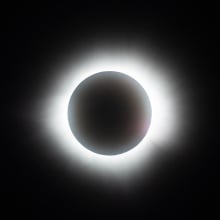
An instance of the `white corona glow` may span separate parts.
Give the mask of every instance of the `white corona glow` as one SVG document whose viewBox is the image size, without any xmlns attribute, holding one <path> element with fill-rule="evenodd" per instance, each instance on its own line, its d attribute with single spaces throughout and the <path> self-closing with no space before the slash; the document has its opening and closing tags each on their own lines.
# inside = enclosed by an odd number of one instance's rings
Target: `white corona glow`
<svg viewBox="0 0 220 220">
<path fill-rule="evenodd" d="M 172 84 L 173 83 L 168 74 L 168 69 L 162 69 L 142 55 L 112 51 L 104 52 L 97 51 L 90 54 L 78 61 L 73 62 L 66 68 L 59 68 L 60 75 L 53 82 L 52 90 L 46 100 L 43 111 L 44 117 L 44 127 L 54 141 L 54 151 L 62 153 L 69 165 L 73 164 L 78 164 L 83 169 L 98 172 L 104 175 L 110 174 L 115 176 L 122 177 L 132 173 L 146 161 L 153 152 L 156 147 L 161 147 L 166 146 L 166 143 L 177 137 L 180 125 L 180 120 L 178 120 L 178 111 L 176 110 L 177 100 Z M 147 133 L 142 141 L 135 147 L 129 151 L 118 155 L 109 156 L 97 154 L 89 150 L 80 144 L 73 135 L 69 126 L 67 114 L 69 101 L 73 92 L 79 83 L 91 75 L 103 71 L 115 71 L 123 73 L 130 76 L 140 83 L 147 93 L 151 104 L 152 112 L 151 124 Z"/>
</svg>

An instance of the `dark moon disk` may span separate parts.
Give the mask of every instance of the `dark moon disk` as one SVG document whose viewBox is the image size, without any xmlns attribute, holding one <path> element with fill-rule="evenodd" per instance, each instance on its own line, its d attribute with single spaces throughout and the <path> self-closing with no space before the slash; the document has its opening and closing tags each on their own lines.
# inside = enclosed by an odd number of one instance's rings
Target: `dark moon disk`
<svg viewBox="0 0 220 220">
<path fill-rule="evenodd" d="M 86 148 L 96 153 L 106 155 L 117 155 L 128 151 L 137 145 L 145 136 L 149 127 L 151 119 L 151 108 L 149 99 L 143 87 L 135 80 L 127 75 L 119 72 L 106 71 L 94 74 L 87 78 L 79 84 L 73 93 L 69 102 L 68 113 L 69 124 L 74 136 Z"/>
</svg>

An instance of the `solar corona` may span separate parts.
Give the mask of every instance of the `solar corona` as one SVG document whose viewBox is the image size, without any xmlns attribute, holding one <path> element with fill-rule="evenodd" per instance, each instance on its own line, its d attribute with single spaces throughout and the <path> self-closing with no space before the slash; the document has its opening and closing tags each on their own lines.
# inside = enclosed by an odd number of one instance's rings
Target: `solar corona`
<svg viewBox="0 0 220 220">
<path fill-rule="evenodd" d="M 105 51 L 98 50 L 91 53 L 87 51 L 85 57 L 82 53 L 79 59 L 69 59 L 64 66 L 54 65 L 55 77 L 51 81 L 50 90 L 46 98 L 41 118 L 43 119 L 43 127 L 54 142 L 53 148 L 49 151 L 59 154 L 60 162 L 67 164 L 68 168 L 79 166 L 80 172 L 94 172 L 104 176 L 108 175 L 122 178 L 135 173 L 137 169 L 143 167 L 143 163 L 150 162 L 152 153 L 157 149 L 169 145 L 169 141 L 177 140 L 181 123 L 179 113 L 176 109 L 178 98 L 173 88 L 175 84 L 173 78 L 168 75 L 172 70 L 161 66 L 145 55 L 134 51 L 129 51 L 125 53 L 109 50 L 106 47 Z"/>
</svg>

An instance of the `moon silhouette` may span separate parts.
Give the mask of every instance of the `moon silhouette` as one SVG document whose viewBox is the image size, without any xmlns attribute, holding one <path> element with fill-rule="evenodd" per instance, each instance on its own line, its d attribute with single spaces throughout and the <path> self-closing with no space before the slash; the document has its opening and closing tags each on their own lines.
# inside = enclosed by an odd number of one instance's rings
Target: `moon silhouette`
<svg viewBox="0 0 220 220">
<path fill-rule="evenodd" d="M 80 144 L 89 150 L 101 155 L 115 155 L 124 153 L 135 147 L 146 135 L 150 125 L 151 119 L 151 108 L 150 101 L 146 92 L 142 86 L 135 80 L 129 76 L 123 73 L 110 71 L 106 71 L 91 75 L 80 83 L 73 92 L 69 102 L 68 111 L 68 117 L 69 125 L 73 134 Z"/>
</svg>

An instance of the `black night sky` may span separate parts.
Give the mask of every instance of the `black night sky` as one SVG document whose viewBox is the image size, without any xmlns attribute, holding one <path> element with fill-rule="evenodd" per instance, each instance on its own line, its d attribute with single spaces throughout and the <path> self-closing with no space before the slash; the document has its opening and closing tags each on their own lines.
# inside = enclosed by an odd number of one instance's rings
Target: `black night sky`
<svg viewBox="0 0 220 220">
<path fill-rule="evenodd" d="M 8 61 L 7 67 L 2 75 L 2 122 L 4 129 L 2 155 L 3 181 L 4 185 L 1 189 L 6 219 L 24 218 L 31 219 L 79 219 L 86 215 L 89 219 L 96 215 L 101 219 L 133 216 L 133 219 L 147 218 L 160 219 L 195 219 L 199 216 L 207 215 L 212 220 L 217 207 L 217 178 L 218 174 L 216 149 L 218 143 L 214 125 L 218 121 L 216 112 L 218 95 L 214 90 L 218 75 L 211 64 L 214 49 L 215 11 L 209 6 L 198 4 L 182 4 L 171 3 L 139 4 L 135 2 L 123 4 L 106 2 L 101 5 L 92 3 L 83 5 L 74 4 L 62 6 L 54 3 L 46 5 L 36 5 L 29 2 L 29 5 L 17 3 L 6 8 L 7 36 L 6 40 Z M 80 172 L 77 168 L 73 169 L 71 178 L 58 162 L 52 160 L 49 155 L 38 149 L 46 148 L 53 143 L 43 138 L 38 133 L 38 118 L 30 120 L 33 109 L 32 103 L 44 98 L 47 83 L 53 78 L 49 70 L 52 65 L 73 51 L 76 59 L 80 53 L 80 48 L 95 45 L 98 39 L 108 40 L 120 42 L 128 47 L 132 41 L 139 42 L 150 42 L 153 46 L 152 54 L 156 51 L 162 58 L 168 56 L 177 65 L 181 66 L 185 69 L 175 77 L 184 77 L 191 86 L 185 88 L 190 97 L 189 105 L 193 116 L 192 131 L 186 140 L 178 144 L 182 150 L 165 155 L 161 155 L 153 170 L 150 183 L 148 178 L 144 174 L 132 190 L 128 190 L 108 178 L 110 189 L 96 185 L 99 180 L 89 182 Z M 189 120 L 188 115 L 183 115 L 185 121 Z"/>
</svg>

